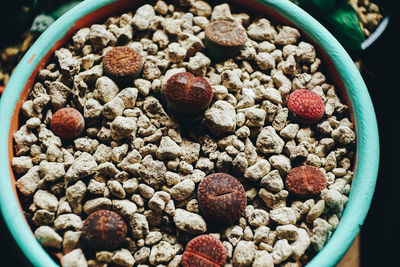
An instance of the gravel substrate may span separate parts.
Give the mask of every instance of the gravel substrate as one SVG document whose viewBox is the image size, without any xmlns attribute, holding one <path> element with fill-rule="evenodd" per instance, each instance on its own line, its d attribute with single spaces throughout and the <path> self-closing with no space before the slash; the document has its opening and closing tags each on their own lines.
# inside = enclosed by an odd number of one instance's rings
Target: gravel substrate
<svg viewBox="0 0 400 267">
<path fill-rule="evenodd" d="M 24 120 L 14 137 L 15 156 L 12 163 L 22 204 L 36 238 L 62 266 L 179 266 L 187 243 L 198 235 L 209 234 L 221 241 L 226 251 L 226 266 L 303 266 L 324 246 L 339 223 L 347 201 L 353 174 L 355 135 L 348 106 L 342 102 L 329 80 L 314 46 L 305 40 L 297 29 L 273 22 L 270 18 L 236 11 L 226 3 L 212 6 L 203 1 L 183 1 L 178 4 L 160 1 L 149 4 L 78 31 L 66 46 L 57 50 L 48 65 L 38 73 L 37 80 L 21 110 Z M 238 179 L 244 188 L 247 204 L 232 224 L 222 221 L 215 223 L 201 212 L 197 189 L 204 178 L 215 173 L 226 173 Z M 199 121 L 190 122 L 179 120 L 168 108 L 162 91 L 169 77 L 180 72 L 189 72 L 208 81 L 213 88 L 213 97 L 208 109 L 200 117 Z M 229 20 L 244 27 L 248 39 L 236 56 L 216 63 L 209 57 L 204 42 L 206 24 L 216 20 Z M 140 75 L 127 84 L 103 72 L 103 56 L 115 46 L 127 46 L 139 53 L 144 62 Z M 119 239 L 127 227 L 126 237 L 120 245 L 108 250 L 96 249 L 87 242 L 89 228 L 86 218 L 95 211 L 110 209 L 118 214 L 101 211 L 98 220 L 105 224 L 109 220 L 118 222 L 110 231 L 116 231 Z M 53 133 L 51 124 L 53 113 L 64 107 L 73 107 L 83 114 L 85 128 L 81 134 L 71 139 L 61 138 Z M 323 102 L 323 114 L 304 119 L 287 105 L 289 95 L 298 88 L 314 92 Z M 214 197 L 222 197 L 222 204 L 243 203 L 240 186 L 229 184 L 234 189 L 222 196 L 217 192 L 210 192 L 210 205 L 219 205 Z M 285 182 L 289 172 L 296 167 L 308 165 L 307 172 L 293 172 L 289 189 Z M 219 244 L 204 237 L 197 240 L 187 253 L 195 253 L 201 241 Z M 309 173 L 318 173 L 316 185 Z M 222 266 L 220 257 L 215 259 L 215 266 Z"/>
</svg>

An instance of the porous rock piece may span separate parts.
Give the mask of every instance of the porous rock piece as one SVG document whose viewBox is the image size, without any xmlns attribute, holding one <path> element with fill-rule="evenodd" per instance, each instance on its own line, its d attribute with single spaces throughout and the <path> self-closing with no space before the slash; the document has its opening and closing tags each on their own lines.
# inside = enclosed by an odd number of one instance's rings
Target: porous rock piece
<svg viewBox="0 0 400 267">
<path fill-rule="evenodd" d="M 264 177 L 264 176 L 268 174 L 271 169 L 271 165 L 270 164 L 267 160 L 263 159 L 260 159 L 254 164 L 246 169 L 245 174 L 244 172 L 244 177 L 253 181 L 257 181 Z"/>
<path fill-rule="evenodd" d="M 68 182 L 74 182 L 80 179 L 88 176 L 94 173 L 97 167 L 97 164 L 92 155 L 86 152 L 84 152 L 77 158 L 76 158 L 71 166 L 67 171 L 65 177 Z"/>
<path fill-rule="evenodd" d="M 165 182 L 165 174 L 167 170 L 163 162 L 157 160 L 153 160 L 151 156 L 149 155 L 143 159 L 141 163 L 141 167 L 139 169 L 139 175 L 143 180 L 145 183 L 151 186 L 156 190 L 160 188 Z"/>
<path fill-rule="evenodd" d="M 161 241 L 161 242 L 151 248 L 151 251 L 149 257 L 149 261 L 151 265 L 156 266 L 163 263 L 167 263 L 172 260 L 175 256 L 177 252 L 177 249 L 170 243 L 166 241 Z"/>
<path fill-rule="evenodd" d="M 52 227 L 48 226 L 41 226 L 35 230 L 34 235 L 35 237 L 38 241 L 43 247 L 57 248 L 61 248 L 62 238 Z"/>
<path fill-rule="evenodd" d="M 186 48 L 186 57 L 190 57 L 194 55 L 195 53 L 200 51 L 204 49 L 205 47 L 201 39 L 198 37 L 192 34 L 186 32 L 182 32 L 178 34 L 178 40 L 182 47 Z"/>
<path fill-rule="evenodd" d="M 312 247 L 317 251 L 320 251 L 330 237 L 332 233 L 332 227 L 326 220 L 319 218 L 318 218 L 314 220 L 313 225 L 312 233 L 313 233 L 310 239 Z"/>
<path fill-rule="evenodd" d="M 88 265 L 84 254 L 82 250 L 83 249 L 77 248 L 64 255 L 61 259 L 61 265 L 64 267 L 87 267 Z"/>
<path fill-rule="evenodd" d="M 82 205 L 81 203 L 86 192 L 86 187 L 85 183 L 81 181 L 77 181 L 74 185 L 68 187 L 65 192 L 66 198 L 72 210 L 75 214 L 80 214 L 82 211 Z"/>
<path fill-rule="evenodd" d="M 169 193 L 162 191 L 156 191 L 150 199 L 148 203 L 149 208 L 153 210 L 158 212 L 162 212 L 165 208 L 166 204 L 170 201 L 171 197 Z"/>
<path fill-rule="evenodd" d="M 263 41 L 266 40 L 270 40 L 274 39 L 277 33 L 275 29 L 271 23 L 267 19 L 263 18 L 260 19 L 252 23 L 248 28 L 247 33 L 249 37 L 255 40 Z"/>
<path fill-rule="evenodd" d="M 296 215 L 293 209 L 289 207 L 284 207 L 280 208 L 274 209 L 270 211 L 270 217 L 271 219 L 279 224 L 283 225 L 290 224 L 295 224 L 296 222 Z"/>
<path fill-rule="evenodd" d="M 32 145 L 37 142 L 38 139 L 31 129 L 30 129 L 25 125 L 23 125 L 19 130 L 15 132 L 13 138 L 14 138 L 15 146 L 14 144 L 15 150 L 15 154 L 16 156 L 20 156 L 24 154 L 29 151 Z"/>
<path fill-rule="evenodd" d="M 111 261 L 119 266 L 127 267 L 131 267 L 135 264 L 135 260 L 133 256 L 129 250 L 124 248 L 120 248 L 122 249 L 115 251 L 112 257 Z"/>
<path fill-rule="evenodd" d="M 97 24 L 93 24 L 90 28 L 87 38 L 95 50 L 104 48 L 106 45 L 110 43 L 110 41 L 116 42 L 117 40 L 116 38 L 112 33 L 107 30 L 105 25 Z"/>
<path fill-rule="evenodd" d="M 278 170 L 272 170 L 272 171 L 262 178 L 261 181 L 260 186 L 263 187 L 267 188 L 269 190 L 274 192 L 278 192 L 284 188 L 284 185 L 283 180 L 280 175 Z"/>
<path fill-rule="evenodd" d="M 55 51 L 55 56 L 57 57 L 60 67 L 62 73 L 67 75 L 70 76 L 78 74 L 80 70 L 80 63 L 78 59 L 74 57 L 73 56 L 72 54 L 68 49 L 64 48 L 59 48 L 61 49 Z"/>
<path fill-rule="evenodd" d="M 280 154 L 282 151 L 285 143 L 280 136 L 276 133 L 275 129 L 271 126 L 266 126 L 268 127 L 263 128 L 257 138 L 256 143 L 257 148 L 263 153 L 266 154 L 271 153 Z"/>
<path fill-rule="evenodd" d="M 265 250 L 257 250 L 255 255 L 255 259 L 253 263 L 252 267 L 273 267 L 274 265 L 272 256 Z"/>
<path fill-rule="evenodd" d="M 116 84 L 113 80 L 106 76 L 102 76 L 96 80 L 94 92 L 93 90 L 93 97 L 98 100 L 99 100 L 104 103 L 106 103 L 110 101 L 118 94 L 119 90 L 118 86 Z"/>
<path fill-rule="evenodd" d="M 160 144 L 156 152 L 156 156 L 161 160 L 169 160 L 174 159 L 180 156 L 181 152 L 181 148 L 177 145 L 175 141 L 174 141 L 168 136 L 163 136 L 161 139 Z"/>
<path fill-rule="evenodd" d="M 170 191 L 171 197 L 176 200 L 179 201 L 189 198 L 193 193 L 195 189 L 195 183 L 190 179 L 184 179 L 184 180 L 173 186 Z"/>
<path fill-rule="evenodd" d="M 79 231 L 82 227 L 83 223 L 81 218 L 78 215 L 71 213 L 67 214 L 63 214 L 58 216 L 54 221 L 54 227 L 56 231 L 71 229 Z"/>
<path fill-rule="evenodd" d="M 355 141 L 355 135 L 354 131 L 347 126 L 343 125 L 340 125 L 339 127 L 334 130 L 333 129 L 332 135 L 331 135 L 334 140 L 342 144 L 349 144 Z"/>
<path fill-rule="evenodd" d="M 34 194 L 33 198 L 33 202 L 36 206 L 49 211 L 53 212 L 57 210 L 58 205 L 58 201 L 57 197 L 47 191 L 43 190 L 39 190 Z"/>
<path fill-rule="evenodd" d="M 268 224 L 269 220 L 269 216 L 268 212 L 262 209 L 255 209 L 251 206 L 247 206 L 245 212 L 245 216 L 249 224 L 254 227 L 265 226 Z"/>
<path fill-rule="evenodd" d="M 39 166 L 35 166 L 31 168 L 30 168 L 26 174 L 17 180 L 16 185 L 18 189 L 23 195 L 28 196 L 32 195 L 36 190 L 39 184 L 40 180 L 39 170 Z"/>
<path fill-rule="evenodd" d="M 145 216 L 139 213 L 134 213 L 129 221 L 129 223 L 133 238 L 138 240 L 144 238 L 147 234 L 149 231 L 149 225 L 147 220 Z"/>
<path fill-rule="evenodd" d="M 286 239 L 281 239 L 276 242 L 273 248 L 271 255 L 273 259 L 274 264 L 278 264 L 284 261 L 290 257 L 293 251 L 292 252 L 292 248 Z"/>
<path fill-rule="evenodd" d="M 49 89 L 49 94 L 51 98 L 51 103 L 54 110 L 57 110 L 61 108 L 66 106 L 68 97 L 71 93 L 71 89 L 62 83 L 57 81 L 46 81 L 45 84 Z"/>
<path fill-rule="evenodd" d="M 207 231 L 207 225 L 203 218 L 199 215 L 195 213 L 189 212 L 183 209 L 179 208 L 175 210 L 175 214 L 173 218 L 173 220 L 177 228 L 185 232 L 187 232 L 193 234 L 199 234 L 203 233 Z"/>
<path fill-rule="evenodd" d="M 33 165 L 32 158 L 29 156 L 21 156 L 19 157 L 13 157 L 11 165 L 15 173 L 20 174 L 25 174 L 29 169 L 33 167 Z"/>
<path fill-rule="evenodd" d="M 139 30 L 142 31 L 147 30 L 149 26 L 151 21 L 155 15 L 154 7 L 153 6 L 149 4 L 145 4 L 137 9 L 135 14 L 132 20 L 132 24 Z"/>
<path fill-rule="evenodd" d="M 235 109 L 229 102 L 221 100 L 217 100 L 205 113 L 205 117 L 207 122 L 207 125 L 211 132 L 219 136 L 224 135 L 228 133 L 234 132 L 236 127 L 236 113 Z"/>
<path fill-rule="evenodd" d="M 255 246 L 253 242 L 251 241 L 247 241 L 241 240 L 236 246 L 235 251 L 234 249 L 233 257 L 232 261 L 235 267 L 236 266 L 241 267 L 250 266 L 254 259 L 255 255 Z"/>
<path fill-rule="evenodd" d="M 283 45 L 294 44 L 298 41 L 297 40 L 300 36 L 300 35 L 299 31 L 295 28 L 288 26 L 283 26 L 279 31 L 279 32 L 275 39 L 275 44 Z"/>
<path fill-rule="evenodd" d="M 292 258 L 296 260 L 297 260 L 302 256 L 309 246 L 310 244 L 310 238 L 306 230 L 305 230 L 301 228 L 297 228 L 297 236 L 298 234 L 297 240 L 290 244 L 292 248 Z"/>
<path fill-rule="evenodd" d="M 113 140 L 118 141 L 126 138 L 129 137 L 136 128 L 136 124 L 134 120 L 132 118 L 120 116 L 117 116 L 112 122 L 110 126 L 111 132 L 111 136 Z"/>
</svg>

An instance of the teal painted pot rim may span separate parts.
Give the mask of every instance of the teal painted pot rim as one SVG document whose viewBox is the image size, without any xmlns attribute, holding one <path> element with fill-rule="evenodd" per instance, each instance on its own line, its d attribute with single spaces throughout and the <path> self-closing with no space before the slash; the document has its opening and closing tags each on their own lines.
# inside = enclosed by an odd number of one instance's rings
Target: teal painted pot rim
<svg viewBox="0 0 400 267">
<path fill-rule="evenodd" d="M 348 202 L 339 225 L 326 245 L 307 266 L 334 266 L 348 249 L 358 232 L 367 214 L 373 195 L 377 177 L 379 158 L 379 141 L 377 124 L 373 106 L 367 89 L 359 72 L 348 54 L 335 38 L 318 22 L 303 10 L 289 1 L 265 0 L 256 1 L 271 8 L 298 27 L 320 47 L 329 58 L 336 70 L 341 82 L 346 90 L 348 98 L 352 106 L 356 130 L 357 142 L 355 175 L 353 180 Z M 35 68 L 51 48 L 66 35 L 70 28 L 82 17 L 106 5 L 118 2 L 115 0 L 86 0 L 75 7 L 61 17 L 44 32 L 24 56 L 11 78 L 0 100 L 0 158 L 5 160 L 0 161 L 0 209 L 9 230 L 22 252 L 28 259 L 33 266 L 58 266 L 35 239 L 20 209 L 15 192 L 15 185 L 11 180 L 9 151 L 9 140 L 10 122 L 15 108 L 20 99 L 20 95 Z"/>
</svg>

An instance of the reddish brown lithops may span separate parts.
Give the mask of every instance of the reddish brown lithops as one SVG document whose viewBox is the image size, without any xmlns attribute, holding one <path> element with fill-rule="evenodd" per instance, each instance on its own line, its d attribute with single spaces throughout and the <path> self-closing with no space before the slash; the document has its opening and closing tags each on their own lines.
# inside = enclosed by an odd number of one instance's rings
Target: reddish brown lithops
<svg viewBox="0 0 400 267">
<path fill-rule="evenodd" d="M 91 249 L 98 250 L 112 250 L 118 247 L 125 239 L 127 232 L 127 226 L 125 222 L 121 216 L 117 213 L 109 210 L 101 210 L 94 212 L 87 217 L 83 224 L 82 230 L 82 234 L 81 238 Z"/>
<path fill-rule="evenodd" d="M 227 57 L 231 57 L 238 53 L 244 45 L 247 40 L 246 30 L 237 23 L 237 22 L 225 20 L 215 20 L 208 24 L 205 30 L 205 43 L 208 50 L 212 57 L 216 59 L 222 59 Z"/>
<path fill-rule="evenodd" d="M 319 194 L 322 190 L 326 188 L 327 181 L 324 173 L 314 166 L 307 165 L 305 166 L 300 166 L 292 169 L 288 174 L 286 178 L 286 186 L 288 190 L 298 196 L 302 197 L 306 197 L 313 196 Z"/>
<path fill-rule="evenodd" d="M 111 78 L 119 82 L 130 82 L 139 75 L 142 69 L 143 65 L 143 60 L 141 56 L 138 52 L 131 48 L 124 46 L 121 46 L 113 48 L 104 55 L 103 60 L 103 65 L 104 73 Z"/>
<path fill-rule="evenodd" d="M 247 202 L 245 191 L 241 183 L 234 177 L 225 173 L 214 173 L 204 178 L 199 185 L 197 194 L 198 198 L 199 206 L 203 216 L 209 221 L 219 224 L 230 224 L 238 220 L 245 210 Z"/>
<path fill-rule="evenodd" d="M 164 90 L 164 94 L 168 104 L 168 108 L 175 112 L 183 114 L 197 114 L 203 112 L 207 107 L 210 103 L 213 95 L 213 90 L 211 86 L 207 80 L 201 77 L 196 77 L 192 74 L 188 72 L 182 72 L 174 75 L 169 78 L 166 83 Z"/>
<path fill-rule="evenodd" d="M 63 139 L 73 139 L 81 134 L 85 126 L 85 121 L 81 113 L 77 109 L 66 107 L 68 108 L 62 108 L 56 111 L 53 115 L 50 124 L 51 129 L 53 133 Z"/>
<path fill-rule="evenodd" d="M 220 267 L 225 265 L 226 259 L 226 252 L 224 247 L 221 241 L 210 235 L 200 235 L 191 240 L 186 246 L 185 251 L 182 256 L 182 267 Z"/>
<path fill-rule="evenodd" d="M 319 121 L 324 115 L 324 103 L 321 97 L 312 91 L 305 89 L 298 89 L 289 95 L 288 101 L 287 105 L 290 112 L 294 115 L 295 119 L 302 123 L 307 124 L 313 124 Z"/>
</svg>

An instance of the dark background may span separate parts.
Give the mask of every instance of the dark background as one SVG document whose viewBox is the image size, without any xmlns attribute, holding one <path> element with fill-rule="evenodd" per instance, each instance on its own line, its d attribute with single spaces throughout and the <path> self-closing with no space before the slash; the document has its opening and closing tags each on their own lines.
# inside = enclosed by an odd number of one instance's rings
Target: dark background
<svg viewBox="0 0 400 267">
<path fill-rule="evenodd" d="M 399 143 L 399 119 L 400 111 L 399 92 L 400 88 L 399 83 L 399 37 L 399 20 L 395 5 L 399 1 L 382 1 L 385 5 L 385 10 L 390 16 L 390 21 L 388 27 L 382 36 L 368 49 L 360 55 L 363 65 L 361 72 L 366 83 L 374 105 L 377 118 L 380 138 L 380 164 L 378 178 L 374 196 L 368 215 L 361 229 L 361 266 L 400 266 L 398 261 L 400 244 L 399 245 L 400 232 L 399 177 L 398 169 L 400 166 L 398 161 Z"/>
<path fill-rule="evenodd" d="M 361 59 L 361 73 L 366 83 L 374 105 L 378 123 L 380 139 L 380 165 L 376 189 L 368 215 L 361 229 L 361 266 L 399 266 L 398 262 L 400 235 L 400 210 L 399 203 L 400 189 L 398 180 L 400 179 L 398 170 L 400 166 L 399 161 L 399 131 L 400 127 L 399 110 L 400 106 L 399 95 L 400 85 L 399 56 L 400 50 L 398 34 L 399 30 L 399 20 L 394 13 L 396 9 L 394 5 L 398 1 L 384 1 L 385 12 L 390 15 L 390 23 L 381 37 L 371 46 L 367 50 L 357 54 L 352 54 L 353 60 Z M 27 262 L 19 251 L 8 231 L 0 214 L 0 266 L 27 266 Z"/>
</svg>

